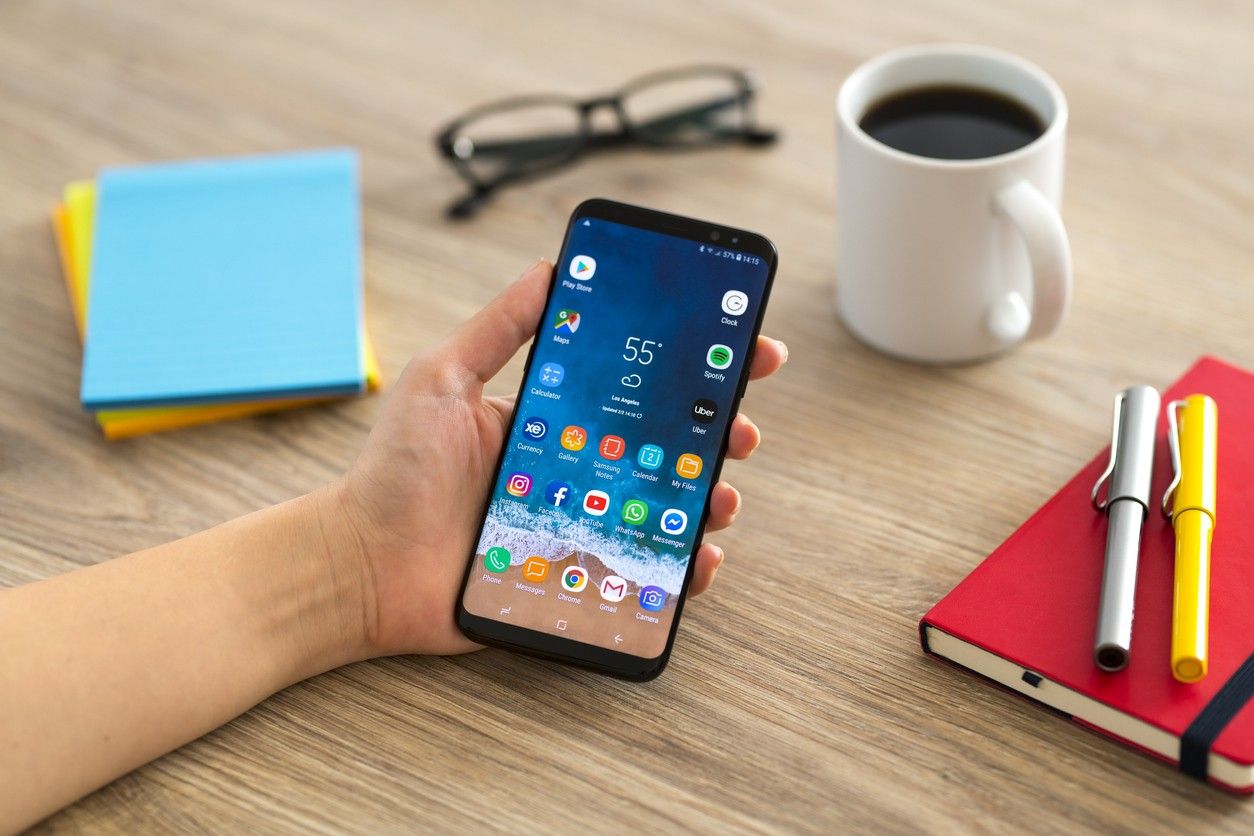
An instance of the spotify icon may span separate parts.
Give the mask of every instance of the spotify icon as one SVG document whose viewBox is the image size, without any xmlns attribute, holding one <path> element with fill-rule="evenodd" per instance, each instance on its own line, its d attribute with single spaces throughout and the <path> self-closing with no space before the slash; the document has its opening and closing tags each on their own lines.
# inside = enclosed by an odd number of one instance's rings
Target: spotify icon
<svg viewBox="0 0 1254 836">
<path fill-rule="evenodd" d="M 715 344 L 710 347 L 707 353 L 707 364 L 711 367 L 718 370 L 725 370 L 731 365 L 733 358 L 733 352 L 730 347 L 722 344 Z"/>
</svg>

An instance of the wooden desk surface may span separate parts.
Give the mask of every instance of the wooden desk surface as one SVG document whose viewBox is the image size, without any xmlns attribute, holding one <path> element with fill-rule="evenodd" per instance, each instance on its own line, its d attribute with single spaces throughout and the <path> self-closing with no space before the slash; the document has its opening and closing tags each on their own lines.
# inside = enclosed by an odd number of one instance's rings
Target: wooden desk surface
<svg viewBox="0 0 1254 836">
<path fill-rule="evenodd" d="M 1252 829 L 1254 809 L 921 655 L 916 620 L 1106 442 L 1111 393 L 1132 381 L 1164 386 L 1204 351 L 1254 366 L 1253 6 L 1243 2 L 1001 2 L 997 0 L 576 4 L 252 2 L 7 2 L 0 7 L 0 584 L 25 583 L 184 534 L 316 487 L 352 460 L 381 401 L 376 398 L 108 445 L 77 407 L 79 354 L 47 218 L 63 184 L 114 163 L 344 144 L 363 151 L 368 317 L 388 375 L 476 309 L 539 254 L 554 255 L 566 216 L 581 198 L 599 194 L 760 230 L 776 240 L 783 258 L 767 325 L 790 344 L 793 360 L 777 380 L 752 388 L 745 406 L 767 435 L 753 462 L 728 466 L 748 505 L 736 529 L 716 538 L 730 554 L 716 589 L 688 610 L 670 670 L 654 684 L 630 685 L 493 651 L 456 659 L 402 658 L 356 665 L 290 688 L 222 729 L 105 788 L 50 820 L 48 829 L 135 830 L 675 829 L 944 831 Z M 1039 62 L 1067 91 L 1072 113 L 1064 212 L 1077 265 L 1074 309 L 1061 334 L 992 363 L 939 370 L 899 364 L 860 347 L 833 318 L 833 97 L 839 81 L 859 62 L 896 44 L 960 39 L 1000 46 Z M 523 91 L 600 92 L 649 69 L 692 60 L 734 61 L 761 72 L 762 117 L 784 131 L 778 147 L 670 156 L 632 152 L 602 157 L 506 195 L 476 222 L 454 226 L 440 212 L 460 187 L 430 150 L 433 129 L 472 103 Z M 513 391 L 521 359 L 493 387 Z"/>
</svg>

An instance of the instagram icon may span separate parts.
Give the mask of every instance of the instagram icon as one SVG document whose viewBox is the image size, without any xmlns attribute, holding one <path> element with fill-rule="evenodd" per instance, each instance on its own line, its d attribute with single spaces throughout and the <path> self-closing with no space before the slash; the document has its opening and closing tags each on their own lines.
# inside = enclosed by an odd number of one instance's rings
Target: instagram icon
<svg viewBox="0 0 1254 836">
<path fill-rule="evenodd" d="M 509 494 L 516 497 L 525 497 L 529 494 L 532 484 L 532 478 L 529 474 L 518 472 L 510 475 L 507 480 L 506 489 Z"/>
</svg>

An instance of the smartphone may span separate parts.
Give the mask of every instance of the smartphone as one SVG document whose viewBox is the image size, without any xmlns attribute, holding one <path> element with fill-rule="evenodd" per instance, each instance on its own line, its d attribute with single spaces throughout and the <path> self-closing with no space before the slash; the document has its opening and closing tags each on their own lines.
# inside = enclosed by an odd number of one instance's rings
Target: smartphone
<svg viewBox="0 0 1254 836">
<path fill-rule="evenodd" d="M 474 552 L 470 555 L 457 610 L 458 626 L 474 641 L 542 656 L 634 680 L 652 679 L 667 665 L 709 510 L 709 501 L 726 453 L 731 423 L 743 395 L 777 260 L 773 243 L 756 233 L 596 198 L 579 205 L 569 221 L 539 328 L 530 350 L 511 425 L 488 496 Z"/>
</svg>

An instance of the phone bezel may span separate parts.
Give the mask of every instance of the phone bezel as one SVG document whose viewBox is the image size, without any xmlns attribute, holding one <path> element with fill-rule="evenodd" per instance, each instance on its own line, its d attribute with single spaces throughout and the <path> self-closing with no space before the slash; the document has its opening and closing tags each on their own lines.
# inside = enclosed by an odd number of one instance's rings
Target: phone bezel
<svg viewBox="0 0 1254 836">
<path fill-rule="evenodd" d="M 464 608 L 464 597 L 475 568 L 477 547 L 491 502 L 492 492 L 490 487 L 483 503 L 480 528 L 476 534 L 457 599 L 456 620 L 460 629 L 473 641 L 587 668 L 629 680 L 642 681 L 657 677 L 666 666 L 671 655 L 695 567 L 695 554 L 690 558 L 664 650 L 656 657 L 646 658 L 472 614 Z M 778 258 L 775 247 L 764 235 L 601 198 L 585 200 L 572 212 L 559 251 L 559 258 L 565 253 L 574 227 L 584 219 L 603 220 L 753 254 L 767 259 L 768 271 L 741 374 L 720 445 L 713 474 L 706 492 L 694 543 L 701 544 L 710 511 L 711 494 L 718 481 L 727 452 L 732 424 L 747 386 L 750 367 L 775 276 Z M 532 339 L 516 399 L 521 401 L 532 366 L 537 340 Z M 502 445 L 490 485 L 498 482 L 508 444 Z M 546 311 L 557 286 L 558 272 L 555 268 L 545 300 Z M 512 431 L 516 415 L 512 415 L 507 427 Z"/>
</svg>

